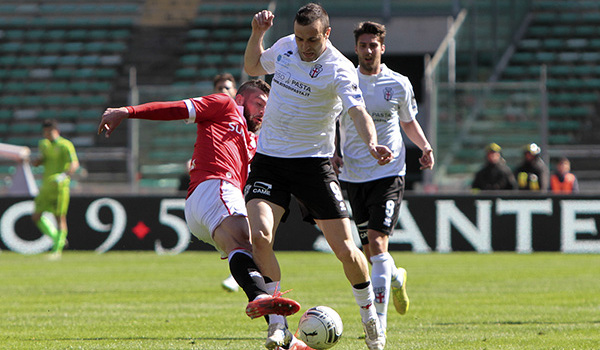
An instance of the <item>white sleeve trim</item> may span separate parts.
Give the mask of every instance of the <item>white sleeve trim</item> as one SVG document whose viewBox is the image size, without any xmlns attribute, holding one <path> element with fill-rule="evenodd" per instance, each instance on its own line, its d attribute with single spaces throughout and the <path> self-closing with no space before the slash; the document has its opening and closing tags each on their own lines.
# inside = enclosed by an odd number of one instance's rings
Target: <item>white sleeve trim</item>
<svg viewBox="0 0 600 350">
<path fill-rule="evenodd" d="M 188 124 L 195 123 L 196 117 L 196 110 L 190 98 L 183 101 L 185 103 L 188 110 L 188 112 L 189 118 L 184 122 Z M 202 98 L 197 98 L 200 99 Z"/>
</svg>

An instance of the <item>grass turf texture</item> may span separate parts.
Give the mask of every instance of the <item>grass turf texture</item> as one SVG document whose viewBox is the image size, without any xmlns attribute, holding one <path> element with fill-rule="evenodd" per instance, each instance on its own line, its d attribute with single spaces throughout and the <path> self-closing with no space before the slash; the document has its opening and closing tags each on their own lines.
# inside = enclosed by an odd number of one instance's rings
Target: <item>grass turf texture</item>
<svg viewBox="0 0 600 350">
<path fill-rule="evenodd" d="M 263 349 L 267 326 L 262 318 L 251 320 L 244 314 L 246 298 L 243 293 L 226 293 L 219 284 L 228 274 L 227 263 L 219 260 L 217 253 L 189 252 L 174 256 L 159 256 L 152 252 L 115 252 L 99 255 L 89 252 L 66 251 L 61 261 L 49 261 L 47 254 L 26 256 L 4 251 L 0 256 L 0 349 Z M 393 253 L 396 263 L 408 269 L 408 290 L 412 305 L 406 316 L 396 314 L 391 303 L 388 318 L 388 349 L 598 349 L 600 342 L 600 255 L 565 255 L 557 253 L 541 253 L 521 255 L 511 253 L 477 254 L 473 253 L 427 254 Z M 331 254 L 312 252 L 278 252 L 285 279 L 283 289 L 294 288 L 288 296 L 302 303 L 302 312 L 288 318 L 291 330 L 295 331 L 301 313 L 311 306 L 327 305 L 337 310 L 344 322 L 344 333 L 335 350 L 365 349 L 357 308 L 339 262 Z"/>
</svg>

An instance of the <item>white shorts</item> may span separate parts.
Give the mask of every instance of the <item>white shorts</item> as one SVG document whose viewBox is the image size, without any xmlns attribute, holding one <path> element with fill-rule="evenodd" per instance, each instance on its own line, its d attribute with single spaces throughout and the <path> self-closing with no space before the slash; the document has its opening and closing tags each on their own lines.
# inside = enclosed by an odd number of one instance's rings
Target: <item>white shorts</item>
<svg viewBox="0 0 600 350">
<path fill-rule="evenodd" d="M 241 190 L 230 183 L 226 181 L 218 179 L 210 179 L 199 184 L 185 202 L 185 218 L 190 231 L 199 239 L 211 245 L 220 252 L 222 258 L 227 258 L 226 252 L 219 248 L 212 238 L 215 230 L 222 222 L 226 217 L 239 215 L 242 216 L 247 216 L 247 212 L 243 194 Z"/>
</svg>

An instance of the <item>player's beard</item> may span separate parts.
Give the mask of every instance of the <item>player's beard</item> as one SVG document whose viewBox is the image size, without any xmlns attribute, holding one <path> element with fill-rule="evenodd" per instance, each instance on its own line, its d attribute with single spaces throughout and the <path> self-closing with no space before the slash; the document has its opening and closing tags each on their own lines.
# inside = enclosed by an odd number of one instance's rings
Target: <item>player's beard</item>
<svg viewBox="0 0 600 350">
<path fill-rule="evenodd" d="M 371 57 L 370 61 L 367 61 L 363 59 L 359 59 L 359 65 L 362 69 L 363 70 L 371 74 L 377 73 L 376 72 L 376 68 L 380 66 L 379 61 L 375 57 Z"/>
<path fill-rule="evenodd" d="M 263 118 L 259 117 L 252 116 L 244 112 L 247 123 L 248 129 L 251 132 L 256 133 L 260 128 L 262 124 L 262 119 Z M 260 122 L 257 122 L 256 118 L 260 118 Z"/>
</svg>

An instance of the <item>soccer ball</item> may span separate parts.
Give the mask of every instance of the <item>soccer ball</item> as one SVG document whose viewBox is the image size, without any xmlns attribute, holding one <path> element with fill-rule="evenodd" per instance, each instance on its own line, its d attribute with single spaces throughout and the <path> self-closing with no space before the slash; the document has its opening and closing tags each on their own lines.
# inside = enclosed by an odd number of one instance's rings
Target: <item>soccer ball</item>
<svg viewBox="0 0 600 350">
<path fill-rule="evenodd" d="M 326 306 L 317 306 L 309 309 L 301 316 L 298 328 L 298 334 L 299 338 L 312 348 L 319 350 L 332 348 L 339 340 L 343 331 L 343 325 L 340 315 L 333 309 Z"/>
</svg>

